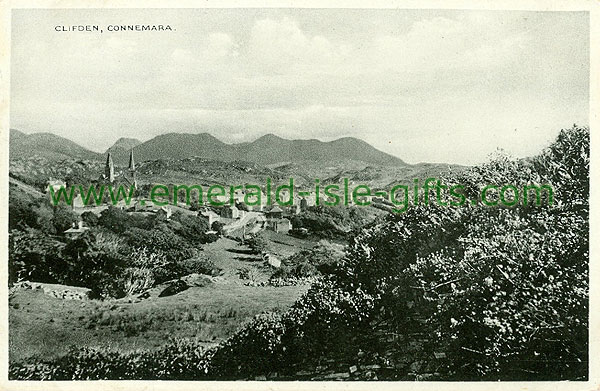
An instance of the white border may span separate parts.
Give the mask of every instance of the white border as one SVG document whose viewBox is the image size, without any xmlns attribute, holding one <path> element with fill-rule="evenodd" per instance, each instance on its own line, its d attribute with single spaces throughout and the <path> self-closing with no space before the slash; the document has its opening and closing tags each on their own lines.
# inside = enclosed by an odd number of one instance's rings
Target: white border
<svg viewBox="0 0 600 391">
<path fill-rule="evenodd" d="M 600 136 L 597 132 L 600 118 L 600 0 L 570 0 L 416 0 L 364 1 L 353 0 L 335 1 L 331 0 L 281 1 L 249 0 L 200 1 L 182 0 L 177 1 L 155 0 L 140 1 L 114 0 L 18 0 L 6 1 L 0 0 L 0 115 L 0 173 L 3 179 L 0 183 L 0 250 L 0 312 L 2 316 L 0 322 L 0 390 L 68 390 L 93 389 L 128 390 L 132 389 L 157 390 L 195 390 L 200 387 L 207 390 L 260 390 L 277 388 L 283 390 L 359 390 L 370 388 L 385 390 L 496 390 L 600 390 L 600 294 L 600 269 L 599 265 L 600 241 L 596 240 L 600 227 L 600 177 L 597 171 L 600 161 L 600 153 L 597 153 Z M 98 8 L 332 8 L 429 9 L 513 10 L 530 11 L 590 11 L 590 17 L 590 124 L 591 134 L 590 234 L 590 380 L 586 382 L 356 382 L 227 382 L 125 381 L 48 382 L 26 381 L 8 381 L 8 290 L 7 286 L 8 252 L 8 163 L 10 68 L 10 35 L 11 9 L 50 8 L 54 9 L 83 8 L 91 9 Z"/>
</svg>

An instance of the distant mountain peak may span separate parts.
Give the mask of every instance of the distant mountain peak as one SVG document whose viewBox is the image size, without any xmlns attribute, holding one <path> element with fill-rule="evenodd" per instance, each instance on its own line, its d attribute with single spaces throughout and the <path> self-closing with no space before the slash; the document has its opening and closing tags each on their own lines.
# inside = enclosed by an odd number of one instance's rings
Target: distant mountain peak
<svg viewBox="0 0 600 391">
<path fill-rule="evenodd" d="M 16 129 L 12 129 L 11 127 L 10 132 L 10 134 L 9 135 L 11 140 L 13 139 L 25 137 L 28 135 L 25 133 Z"/>
<path fill-rule="evenodd" d="M 268 133 L 264 135 L 255 140 L 254 142 L 263 141 L 286 141 L 286 140 L 272 133 Z"/>
<path fill-rule="evenodd" d="M 129 150 L 143 143 L 139 140 L 134 138 L 130 138 L 122 137 L 117 140 L 107 151 L 107 152 L 112 151 L 115 149 L 120 149 Z"/>
<path fill-rule="evenodd" d="M 86 160 L 97 160 L 101 155 L 85 148 L 68 139 L 49 132 L 26 134 L 12 128 L 10 132 L 9 153 L 11 159 L 20 158 L 25 158 L 33 156 L 42 156 L 51 160 L 59 160 L 67 158 L 72 158 Z"/>
</svg>

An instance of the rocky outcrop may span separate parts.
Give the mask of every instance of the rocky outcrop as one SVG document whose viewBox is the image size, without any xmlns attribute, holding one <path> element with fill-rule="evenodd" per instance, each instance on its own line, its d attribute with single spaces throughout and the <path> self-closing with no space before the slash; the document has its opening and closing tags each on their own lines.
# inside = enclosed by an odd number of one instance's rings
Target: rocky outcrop
<svg viewBox="0 0 600 391">
<path fill-rule="evenodd" d="M 15 283 L 12 289 L 15 290 L 24 289 L 41 290 L 43 293 L 56 298 L 74 300 L 86 300 L 90 299 L 90 295 L 91 289 L 82 287 L 77 287 L 58 284 L 41 283 L 37 282 L 22 281 L 22 282 Z"/>
</svg>

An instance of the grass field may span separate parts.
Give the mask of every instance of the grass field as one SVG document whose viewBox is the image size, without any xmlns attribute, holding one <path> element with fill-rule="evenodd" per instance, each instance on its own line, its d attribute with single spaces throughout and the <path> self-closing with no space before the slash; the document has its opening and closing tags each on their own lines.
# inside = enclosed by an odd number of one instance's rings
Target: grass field
<svg viewBox="0 0 600 391">
<path fill-rule="evenodd" d="M 105 347 L 126 351 L 159 347 L 171 337 L 190 338 L 211 345 L 229 336 L 246 320 L 263 311 L 284 311 L 306 290 L 308 286 L 270 287 L 248 287 L 240 284 L 231 283 L 227 284 L 214 284 L 204 287 L 193 287 L 177 295 L 161 298 L 151 298 L 135 303 L 116 301 L 109 302 L 66 300 L 50 297 L 37 290 L 22 290 L 11 298 L 9 316 L 10 360 L 14 362 L 31 357 L 36 361 L 58 356 L 66 352 L 70 346 Z"/>
<path fill-rule="evenodd" d="M 233 334 L 243 322 L 262 312 L 271 311 L 284 311 L 292 305 L 301 294 L 307 290 L 309 286 L 263 287 L 245 286 L 235 272 L 240 267 L 255 265 L 260 271 L 262 262 L 257 261 L 256 257 L 245 253 L 248 248 L 228 239 L 221 239 L 204 247 L 204 253 L 226 272 L 220 280 L 203 287 L 192 287 L 176 295 L 159 298 L 157 293 L 161 288 L 155 288 L 151 297 L 137 302 L 128 300 L 86 301 L 58 299 L 45 294 L 40 290 L 18 290 L 9 300 L 9 351 L 11 363 L 31 358 L 35 362 L 64 354 L 71 346 L 82 347 L 105 347 L 122 351 L 158 348 L 170 338 L 190 338 L 208 345 L 215 344 Z M 268 272 L 265 268 L 263 277 L 267 277 Z"/>
</svg>

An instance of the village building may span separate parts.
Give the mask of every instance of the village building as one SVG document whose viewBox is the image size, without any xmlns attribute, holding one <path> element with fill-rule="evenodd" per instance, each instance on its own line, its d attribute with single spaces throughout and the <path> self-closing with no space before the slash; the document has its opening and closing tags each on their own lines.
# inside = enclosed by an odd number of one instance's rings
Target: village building
<svg viewBox="0 0 600 391">
<path fill-rule="evenodd" d="M 72 209 L 81 209 L 86 207 L 89 206 L 91 207 L 96 206 L 95 200 L 91 196 L 88 200 L 88 205 L 85 204 L 81 195 L 81 194 L 78 193 L 73 197 L 71 205 Z"/>
<path fill-rule="evenodd" d="M 212 227 L 214 222 L 216 222 L 220 220 L 220 216 L 216 213 L 210 210 L 203 210 L 198 213 L 199 217 L 207 222 L 210 229 Z"/>
<path fill-rule="evenodd" d="M 242 203 L 244 202 L 245 194 L 241 189 L 235 189 L 234 193 L 233 193 L 232 197 L 236 204 L 237 203 Z"/>
<path fill-rule="evenodd" d="M 266 205 L 266 197 L 265 193 L 261 191 L 259 195 L 255 192 L 250 192 L 244 195 L 242 201 L 248 211 L 258 211 L 262 212 Z"/>
<path fill-rule="evenodd" d="M 230 204 L 230 199 L 229 195 L 215 195 L 208 193 L 206 199 L 208 204 L 212 206 L 218 206 Z"/>
<path fill-rule="evenodd" d="M 221 217 L 231 219 L 237 219 L 240 217 L 240 213 L 239 209 L 235 206 L 231 205 L 226 205 L 228 206 L 223 207 L 221 211 Z"/>
<path fill-rule="evenodd" d="M 287 234 L 292 228 L 292 224 L 291 224 L 290 220 L 283 218 L 269 218 L 271 219 L 267 219 L 267 229 L 271 230 L 278 233 L 283 233 Z"/>
<path fill-rule="evenodd" d="M 89 230 L 90 228 L 83 225 L 83 221 L 79 221 L 77 224 L 73 223 L 73 226 L 65 231 L 64 230 L 64 235 L 69 238 L 75 238 L 82 234 L 83 233 Z"/>
<path fill-rule="evenodd" d="M 65 181 L 49 178 L 47 185 L 46 190 L 49 194 L 51 188 L 53 192 L 55 195 L 61 188 L 65 188 L 66 190 L 66 183 Z"/>
<path fill-rule="evenodd" d="M 283 211 L 279 206 L 275 206 L 270 210 L 266 213 L 266 214 L 268 218 L 273 218 L 275 219 L 282 218 L 283 212 Z"/>
<path fill-rule="evenodd" d="M 152 211 L 152 203 L 151 201 L 144 198 L 138 198 L 135 202 L 133 206 L 133 211 L 138 212 Z"/>
</svg>

